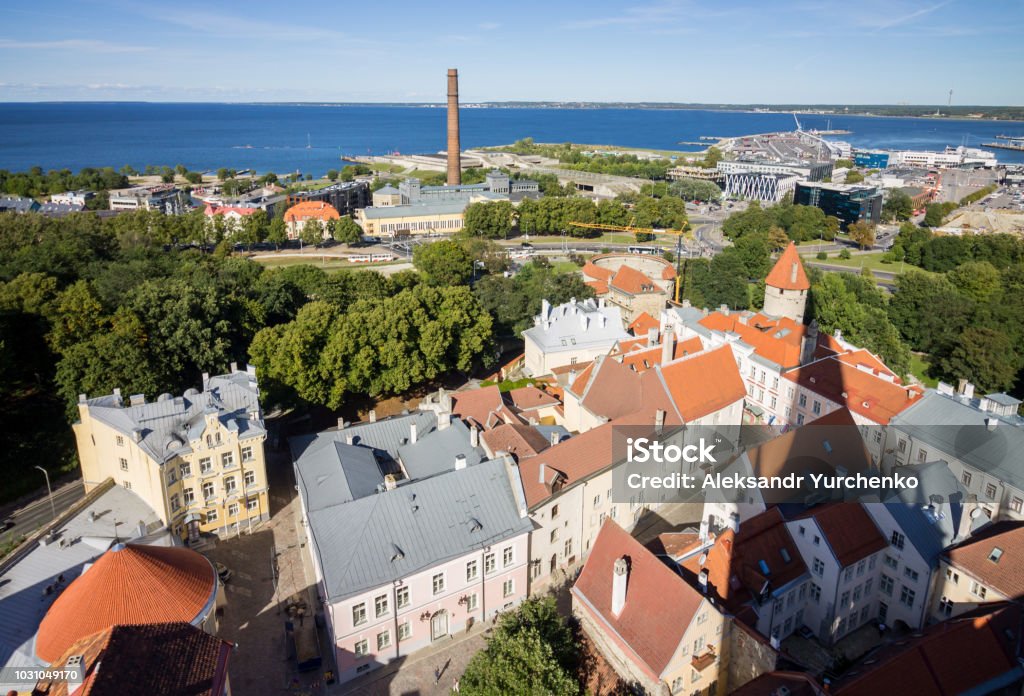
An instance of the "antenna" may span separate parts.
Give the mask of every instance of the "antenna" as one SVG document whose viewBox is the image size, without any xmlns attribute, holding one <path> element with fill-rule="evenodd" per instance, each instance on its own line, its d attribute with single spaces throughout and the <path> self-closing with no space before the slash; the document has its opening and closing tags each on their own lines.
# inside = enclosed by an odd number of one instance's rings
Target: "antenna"
<svg viewBox="0 0 1024 696">
<path fill-rule="evenodd" d="M 953 93 L 953 89 L 950 89 L 949 92 L 948 101 L 947 106 L 950 107 Z"/>
</svg>

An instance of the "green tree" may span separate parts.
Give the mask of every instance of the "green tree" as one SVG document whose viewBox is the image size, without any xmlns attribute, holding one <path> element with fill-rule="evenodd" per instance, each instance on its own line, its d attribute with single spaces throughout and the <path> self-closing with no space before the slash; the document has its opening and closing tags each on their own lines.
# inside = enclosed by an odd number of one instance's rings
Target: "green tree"
<svg viewBox="0 0 1024 696">
<path fill-rule="evenodd" d="M 706 202 L 719 200 L 722 196 L 722 192 L 716 184 L 710 181 L 683 177 L 676 180 L 669 185 L 668 188 L 672 195 L 676 196 L 684 200 L 693 201 L 701 201 Z"/>
<path fill-rule="evenodd" d="M 852 169 L 854 165 L 853 160 L 842 158 L 838 158 L 834 163 L 834 168 L 841 168 Z"/>
<path fill-rule="evenodd" d="M 856 170 L 850 170 L 846 176 L 845 183 L 850 184 L 860 183 L 864 181 L 864 175 L 860 172 Z"/>
<path fill-rule="evenodd" d="M 859 248 L 863 250 L 874 245 L 876 240 L 876 229 L 875 225 L 869 222 L 861 220 L 848 226 L 847 232 L 851 240 L 858 244 Z"/>
<path fill-rule="evenodd" d="M 991 328 L 970 326 L 965 328 L 961 337 L 948 355 L 940 358 L 936 366 L 942 376 L 950 380 L 965 378 L 977 385 L 983 392 L 1007 390 L 1014 384 L 1021 362 L 1019 354 L 1005 332 Z"/>
<path fill-rule="evenodd" d="M 331 222 L 331 232 L 334 240 L 338 242 L 351 246 L 357 244 L 362 241 L 362 229 L 349 215 L 345 215 Z"/>
<path fill-rule="evenodd" d="M 183 175 L 186 180 L 191 184 L 196 185 L 201 184 L 203 180 L 202 173 L 193 171 L 188 171 Z"/>
<path fill-rule="evenodd" d="M 513 207 L 509 201 L 496 201 L 492 202 L 479 202 L 468 205 L 464 213 L 464 229 L 466 233 L 491 239 L 506 238 L 511 230 L 513 221 Z"/>
<path fill-rule="evenodd" d="M 939 227 L 942 225 L 946 212 L 942 205 L 938 203 L 928 203 L 925 208 L 925 216 L 922 222 L 923 226 L 931 228 Z"/>
<path fill-rule="evenodd" d="M 326 178 L 332 182 L 337 180 L 339 175 L 338 170 L 333 169 L 329 169 L 326 173 Z"/>
<path fill-rule="evenodd" d="M 269 222 L 266 240 L 275 245 L 275 250 L 287 241 L 287 226 L 284 220 L 279 217 L 275 217 Z"/>
<path fill-rule="evenodd" d="M 524 602 L 519 608 L 504 615 L 488 640 L 486 647 L 472 658 L 460 680 L 460 690 L 472 695 L 493 696 L 534 693 L 575 696 L 579 693 L 579 685 L 574 677 L 577 662 L 575 648 L 576 642 L 572 630 L 558 614 L 552 597 L 541 599 L 533 598 Z"/>
<path fill-rule="evenodd" d="M 321 244 L 324 240 L 324 231 L 323 224 L 318 219 L 307 219 L 300 228 L 299 237 L 302 243 L 307 245 L 314 246 Z"/>
<path fill-rule="evenodd" d="M 428 284 L 436 286 L 448 286 L 463 285 L 468 282 L 473 273 L 473 261 L 469 253 L 457 241 L 445 240 L 418 246 L 414 250 L 413 264 L 423 275 Z"/>
<path fill-rule="evenodd" d="M 909 220 L 913 212 L 913 203 L 911 198 L 907 193 L 900 189 L 893 189 L 889 193 L 887 198 L 882 208 L 882 216 L 883 220 L 890 222 L 894 220 L 899 221 L 904 221 Z"/>
<path fill-rule="evenodd" d="M 947 277 L 960 293 L 976 302 L 986 303 L 993 299 L 1001 290 L 1001 277 L 999 271 L 990 263 L 986 261 L 967 261 L 948 273 Z"/>
</svg>

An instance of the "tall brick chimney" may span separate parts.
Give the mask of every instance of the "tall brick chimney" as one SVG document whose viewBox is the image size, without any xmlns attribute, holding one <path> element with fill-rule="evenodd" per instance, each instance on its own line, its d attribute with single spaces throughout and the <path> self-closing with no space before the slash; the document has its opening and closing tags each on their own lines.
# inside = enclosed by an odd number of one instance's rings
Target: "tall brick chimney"
<svg viewBox="0 0 1024 696">
<path fill-rule="evenodd" d="M 461 185 L 460 138 L 458 90 L 458 74 L 456 69 L 448 69 L 448 77 L 447 142 L 447 185 Z"/>
</svg>

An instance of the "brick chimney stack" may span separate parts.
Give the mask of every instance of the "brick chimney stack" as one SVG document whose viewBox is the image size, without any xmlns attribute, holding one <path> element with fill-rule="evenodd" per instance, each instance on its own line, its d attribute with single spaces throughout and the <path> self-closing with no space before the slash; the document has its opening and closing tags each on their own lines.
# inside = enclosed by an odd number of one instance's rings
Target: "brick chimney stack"
<svg viewBox="0 0 1024 696">
<path fill-rule="evenodd" d="M 458 74 L 456 69 L 448 69 L 448 74 L 447 140 L 447 185 L 461 185 L 460 138 L 458 89 Z"/>
</svg>

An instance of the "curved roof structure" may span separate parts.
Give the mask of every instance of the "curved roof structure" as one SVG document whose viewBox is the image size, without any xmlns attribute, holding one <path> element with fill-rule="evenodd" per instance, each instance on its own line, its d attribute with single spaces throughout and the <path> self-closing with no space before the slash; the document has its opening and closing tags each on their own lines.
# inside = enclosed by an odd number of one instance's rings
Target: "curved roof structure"
<svg viewBox="0 0 1024 696">
<path fill-rule="evenodd" d="M 768 274 L 765 281 L 765 285 L 786 290 L 809 290 L 810 284 L 795 244 L 791 241 L 779 258 L 772 270 Z"/>
<path fill-rule="evenodd" d="M 172 622 L 200 623 L 213 611 L 217 587 L 217 578 L 213 567 L 205 557 L 189 549 L 128 544 L 117 544 L 105 553 L 56 599 L 39 626 L 35 648 L 37 656 L 47 663 L 55 662 L 76 641 L 115 625 Z"/>
</svg>

